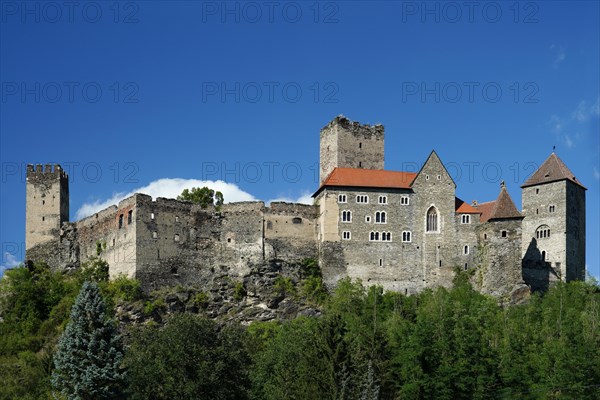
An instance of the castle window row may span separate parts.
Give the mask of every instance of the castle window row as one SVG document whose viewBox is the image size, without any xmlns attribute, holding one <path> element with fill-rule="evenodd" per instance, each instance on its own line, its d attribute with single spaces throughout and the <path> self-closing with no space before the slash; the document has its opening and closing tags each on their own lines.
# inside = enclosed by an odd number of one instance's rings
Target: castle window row
<svg viewBox="0 0 600 400">
<path fill-rule="evenodd" d="M 550 236 L 550 228 L 546 225 L 542 225 L 536 229 L 536 239 L 549 238 Z"/>
<path fill-rule="evenodd" d="M 392 241 L 392 236 L 391 232 L 370 232 L 369 239 L 371 241 Z"/>
</svg>

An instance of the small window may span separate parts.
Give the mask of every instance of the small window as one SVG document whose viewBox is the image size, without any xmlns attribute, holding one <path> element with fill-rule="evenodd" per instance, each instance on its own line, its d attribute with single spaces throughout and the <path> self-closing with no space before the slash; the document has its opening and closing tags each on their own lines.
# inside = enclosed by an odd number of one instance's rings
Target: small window
<svg viewBox="0 0 600 400">
<path fill-rule="evenodd" d="M 231 243 L 231 238 L 227 238 L 227 243 Z"/>
<path fill-rule="evenodd" d="M 487 234 L 484 233 L 483 237 L 484 235 L 484 240 L 487 240 Z"/>
<path fill-rule="evenodd" d="M 411 232 L 409 231 L 403 231 L 402 234 L 402 242 L 411 242 Z"/>
<path fill-rule="evenodd" d="M 540 239 L 549 238 L 550 236 L 550 229 L 548 225 L 540 225 L 536 230 L 536 239 Z"/>
<path fill-rule="evenodd" d="M 465 263 L 464 266 L 464 267 L 465 272 L 468 268 L 468 263 Z"/>
<path fill-rule="evenodd" d="M 375 213 L 375 223 L 384 224 L 387 222 L 386 219 L 386 213 L 385 211 L 379 212 L 379 211 Z"/>
<path fill-rule="evenodd" d="M 302 224 L 302 218 L 298 217 L 296 217 L 292 219 L 292 223 L 295 224 Z"/>
<path fill-rule="evenodd" d="M 177 216 L 175 216 L 175 222 L 179 222 L 179 217 Z"/>
<path fill-rule="evenodd" d="M 541 253 L 542 259 L 542 261 L 546 261 L 547 259 L 547 255 L 546 251 L 542 251 Z"/>
<path fill-rule="evenodd" d="M 179 242 L 180 238 L 179 234 L 175 234 L 174 236 L 174 240 L 175 242 Z"/>
<path fill-rule="evenodd" d="M 351 232 L 349 231 L 343 231 L 343 232 L 342 236 L 344 240 L 350 240 L 351 238 Z"/>
<path fill-rule="evenodd" d="M 461 217 L 461 223 L 464 224 L 470 224 L 470 215 L 466 214 L 463 214 Z"/>
<path fill-rule="evenodd" d="M 501 233 L 501 237 L 507 237 L 507 232 L 506 230 L 502 230 Z"/>
<path fill-rule="evenodd" d="M 351 222 L 352 218 L 352 214 L 351 211 L 345 210 L 346 211 L 342 211 L 342 222 Z"/>
<path fill-rule="evenodd" d="M 539 214 L 539 209 L 536 209 L 536 214 Z"/>
<path fill-rule="evenodd" d="M 45 221 L 45 217 L 43 215 L 42 220 L 43 221 Z"/>
<path fill-rule="evenodd" d="M 115 240 L 113 237 L 112 241 L 112 245 L 114 248 L 115 244 Z"/>
<path fill-rule="evenodd" d="M 409 199 L 411 199 L 407 196 L 402 196 L 400 200 L 401 205 L 409 205 Z"/>
<path fill-rule="evenodd" d="M 379 261 L 379 266 L 382 267 L 383 265 L 383 259 L 380 258 Z"/>
<path fill-rule="evenodd" d="M 118 227 L 121 228 L 123 227 L 123 222 L 124 216 L 125 215 L 121 214 L 120 213 L 118 223 Z"/>
<path fill-rule="evenodd" d="M 379 204 L 387 204 L 387 196 L 379 196 Z"/>
<path fill-rule="evenodd" d="M 368 204 L 368 196 L 366 195 L 357 195 L 356 198 L 356 203 Z"/>
<path fill-rule="evenodd" d="M 463 249 L 463 253 L 464 255 L 468 255 L 470 250 L 468 245 L 465 245 Z"/>
<path fill-rule="evenodd" d="M 371 216 L 365 216 L 365 222 L 367 223 L 371 223 Z"/>
<path fill-rule="evenodd" d="M 438 181 L 441 180 L 441 175 L 437 175 L 437 179 Z"/>
<path fill-rule="evenodd" d="M 391 232 L 382 232 L 381 235 L 381 240 L 384 241 L 392 241 Z"/>
<path fill-rule="evenodd" d="M 539 188 L 536 188 L 536 194 L 539 194 Z"/>
<path fill-rule="evenodd" d="M 439 260 L 439 267 L 442 267 L 442 260 Z"/>
<path fill-rule="evenodd" d="M 555 212 L 555 205 L 550 205 L 549 208 L 549 212 L 551 213 Z"/>
<path fill-rule="evenodd" d="M 152 234 L 152 238 L 157 239 L 158 236 L 156 231 L 153 231 Z"/>
<path fill-rule="evenodd" d="M 42 205 L 45 205 L 45 200 L 42 200 Z"/>
<path fill-rule="evenodd" d="M 362 149 L 362 143 L 359 143 L 359 149 Z"/>
<path fill-rule="evenodd" d="M 379 232 L 370 232 L 370 241 L 379 241 L 380 239 L 380 237 Z"/>
<path fill-rule="evenodd" d="M 150 214 L 151 220 L 154 220 L 155 218 L 155 214 L 153 213 Z"/>
<path fill-rule="evenodd" d="M 131 210 L 128 211 L 127 221 L 128 225 L 132 224 L 132 215 L 133 211 Z"/>
<path fill-rule="evenodd" d="M 361 168 L 362 168 L 362 162 L 359 162 L 358 167 Z"/>
<path fill-rule="evenodd" d="M 338 195 L 338 203 L 347 203 L 347 198 L 346 194 L 342 194 Z"/>
</svg>

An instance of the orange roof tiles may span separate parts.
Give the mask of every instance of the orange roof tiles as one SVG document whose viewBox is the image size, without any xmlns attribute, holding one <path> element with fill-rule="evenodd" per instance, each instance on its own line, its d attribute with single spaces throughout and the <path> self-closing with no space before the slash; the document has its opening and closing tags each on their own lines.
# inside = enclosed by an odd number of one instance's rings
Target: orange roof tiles
<svg viewBox="0 0 600 400">
<path fill-rule="evenodd" d="M 411 184 L 417 174 L 413 172 L 405 172 L 349 168 L 335 168 L 322 184 L 320 189 L 326 186 L 361 187 L 382 188 L 407 189 L 411 189 Z"/>
<path fill-rule="evenodd" d="M 467 214 L 480 214 L 483 212 L 472 206 L 460 199 L 456 197 L 455 200 L 455 211 L 456 213 Z"/>
<path fill-rule="evenodd" d="M 553 152 L 542 164 L 537 170 L 521 187 L 524 188 L 530 186 L 564 180 L 568 180 L 586 189 L 576 178 L 574 175 L 559 157 Z"/>
<path fill-rule="evenodd" d="M 494 219 L 517 218 L 522 218 L 523 216 L 517 209 L 505 187 L 502 187 L 498 198 L 494 201 L 479 204 L 475 207 L 482 213 L 480 220 L 482 223 Z"/>
</svg>

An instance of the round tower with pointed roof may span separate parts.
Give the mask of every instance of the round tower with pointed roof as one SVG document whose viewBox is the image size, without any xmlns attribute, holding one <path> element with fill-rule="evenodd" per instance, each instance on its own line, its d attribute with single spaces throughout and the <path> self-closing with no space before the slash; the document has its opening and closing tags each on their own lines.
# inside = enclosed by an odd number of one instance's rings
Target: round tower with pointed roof
<svg viewBox="0 0 600 400">
<path fill-rule="evenodd" d="M 527 180 L 522 186 L 522 199 L 524 219 L 523 224 L 523 278 L 533 289 L 545 290 L 551 282 L 559 280 L 568 281 L 585 279 L 585 193 L 586 189 L 558 156 L 553 152 Z"/>
</svg>

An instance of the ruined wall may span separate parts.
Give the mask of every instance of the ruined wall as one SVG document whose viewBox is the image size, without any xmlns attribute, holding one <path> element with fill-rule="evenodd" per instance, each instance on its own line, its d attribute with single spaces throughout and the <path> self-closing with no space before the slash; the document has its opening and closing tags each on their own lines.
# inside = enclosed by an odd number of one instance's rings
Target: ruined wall
<svg viewBox="0 0 600 400">
<path fill-rule="evenodd" d="M 521 265 L 521 257 L 522 223 L 521 219 L 506 219 L 502 220 L 493 220 L 482 224 L 476 229 L 480 240 L 477 249 L 476 269 L 472 280 L 475 290 L 498 297 L 508 296 L 523 280 Z"/>
<path fill-rule="evenodd" d="M 317 259 L 316 227 L 317 211 L 316 206 L 279 202 L 273 202 L 264 211 L 265 258 L 271 259 L 300 260 L 306 258 Z"/>
</svg>

